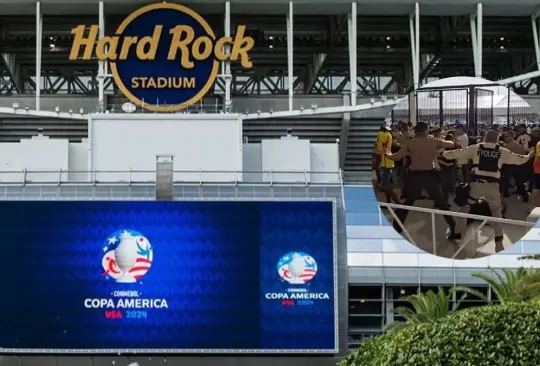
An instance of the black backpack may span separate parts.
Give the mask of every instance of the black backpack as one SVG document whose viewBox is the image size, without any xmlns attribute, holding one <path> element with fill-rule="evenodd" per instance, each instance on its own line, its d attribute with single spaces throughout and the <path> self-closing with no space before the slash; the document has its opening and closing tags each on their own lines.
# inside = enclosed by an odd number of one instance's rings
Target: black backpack
<svg viewBox="0 0 540 366">
<path fill-rule="evenodd" d="M 462 206 L 470 205 L 473 201 L 471 197 L 470 196 L 470 185 L 467 183 L 460 183 L 456 186 L 455 191 L 455 196 L 454 200 L 455 204 L 459 207 L 464 207 Z"/>
<path fill-rule="evenodd" d="M 469 212 L 469 214 L 471 214 L 491 217 L 492 215 L 489 205 L 486 201 L 481 198 L 474 202 L 471 206 Z M 474 219 L 468 218 L 467 221 L 467 225 L 468 225 L 476 220 Z"/>
</svg>

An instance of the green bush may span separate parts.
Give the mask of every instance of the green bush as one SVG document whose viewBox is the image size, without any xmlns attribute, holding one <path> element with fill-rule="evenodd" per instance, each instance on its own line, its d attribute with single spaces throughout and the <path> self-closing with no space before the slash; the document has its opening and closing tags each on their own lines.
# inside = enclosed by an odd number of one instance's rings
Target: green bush
<svg viewBox="0 0 540 366">
<path fill-rule="evenodd" d="M 382 335 L 363 344 L 339 364 L 339 366 L 454 366 L 481 366 L 540 365 L 540 302 L 531 302 L 527 303 L 512 303 L 505 305 L 491 305 L 462 310 L 436 321 L 408 327 L 396 333 Z"/>
</svg>

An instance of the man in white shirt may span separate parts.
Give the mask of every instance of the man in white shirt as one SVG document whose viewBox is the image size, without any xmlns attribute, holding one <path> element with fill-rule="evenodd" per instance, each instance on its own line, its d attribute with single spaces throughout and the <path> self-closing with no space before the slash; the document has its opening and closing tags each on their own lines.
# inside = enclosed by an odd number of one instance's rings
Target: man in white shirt
<svg viewBox="0 0 540 366">
<path fill-rule="evenodd" d="M 470 197 L 475 200 L 479 200 L 482 196 L 488 204 L 492 213 L 492 217 L 498 218 L 502 218 L 502 201 L 499 187 L 501 175 L 500 171 L 503 164 L 514 165 L 520 165 L 525 163 L 535 154 L 532 152 L 527 155 L 521 155 L 512 153 L 511 151 L 498 145 L 498 136 L 497 132 L 493 130 L 486 131 L 484 142 L 470 146 L 464 149 L 458 150 L 451 150 L 443 152 L 442 156 L 447 159 L 461 159 L 472 160 L 473 164 L 472 170 L 473 174 L 470 185 Z M 495 238 L 496 252 L 503 250 L 503 236 L 502 225 L 498 223 L 491 223 L 495 232 Z M 460 233 L 462 232 L 459 228 L 456 232 Z M 461 220 L 464 225 L 465 220 Z"/>
<path fill-rule="evenodd" d="M 456 142 L 459 146 L 459 148 L 464 149 L 469 146 L 469 139 L 467 134 L 465 130 L 466 127 L 462 124 L 457 124 L 455 127 Z M 456 161 L 461 168 L 463 179 L 465 182 L 469 182 L 469 172 L 470 168 L 468 159 L 463 158 Z"/>
</svg>

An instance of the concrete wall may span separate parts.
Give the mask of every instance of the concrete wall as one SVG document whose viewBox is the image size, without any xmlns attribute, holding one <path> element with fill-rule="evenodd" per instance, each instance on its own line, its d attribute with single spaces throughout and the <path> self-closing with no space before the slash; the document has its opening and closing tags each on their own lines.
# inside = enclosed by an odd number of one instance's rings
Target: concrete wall
<svg viewBox="0 0 540 366">
<path fill-rule="evenodd" d="M 17 143 L 0 143 L 0 183 L 22 183 L 26 178 L 26 182 L 54 183 L 61 182 L 89 182 L 92 178 L 102 182 L 126 181 L 130 180 L 136 182 L 156 180 L 156 153 L 172 153 L 163 149 L 164 139 L 155 139 L 157 144 L 146 146 L 149 150 L 137 149 L 133 151 L 120 146 L 116 139 L 133 141 L 129 145 L 145 145 L 145 141 L 140 142 L 130 134 L 117 132 L 107 132 L 101 145 L 93 144 L 91 149 L 95 155 L 100 155 L 102 162 L 98 162 L 91 168 L 89 164 L 89 142 L 85 139 L 80 143 L 70 143 L 64 139 L 33 138 Z M 225 146 L 223 151 L 217 151 L 217 143 L 206 147 L 209 153 L 216 153 L 216 156 L 205 156 L 194 151 L 175 153 L 175 181 L 206 182 L 216 181 L 231 182 L 239 181 L 257 183 L 263 182 L 263 164 L 261 144 L 243 144 L 243 146 Z M 302 182 L 339 184 L 338 145 L 334 143 L 315 143 L 309 144 L 309 140 L 295 140 L 301 142 L 308 142 L 308 151 L 310 158 L 299 168 L 287 173 L 285 161 L 298 161 L 298 156 L 291 155 L 284 159 L 277 161 L 271 177 L 274 183 L 278 182 L 280 177 L 282 182 L 290 183 L 294 181 Z M 215 169 L 205 168 L 200 173 L 198 167 L 189 169 L 188 164 L 205 164 L 204 158 L 217 161 Z M 236 167 L 236 153 L 243 167 Z M 168 146 L 174 149 L 177 145 L 187 145 L 187 143 L 175 143 Z M 101 171 L 95 174 L 89 173 L 94 169 Z M 239 137 L 235 143 L 242 143 Z M 193 142 L 201 139 L 191 138 Z M 190 169 L 192 173 L 184 173 Z M 277 149 L 283 149 L 280 144 Z M 24 174 L 23 169 L 29 170 Z M 276 140 L 279 144 L 283 140 Z M 224 133 L 219 133 L 222 138 Z"/>
<path fill-rule="evenodd" d="M 175 176 L 175 180 L 192 181 L 200 180 L 200 171 L 210 173 L 205 175 L 205 181 L 233 181 L 238 178 L 236 172 L 242 172 L 242 121 L 235 115 L 220 116 L 219 120 L 206 114 L 189 115 L 185 114 L 170 114 L 163 116 L 149 113 L 132 115 L 122 114 L 105 114 L 93 116 L 89 122 L 89 168 L 93 171 L 120 172 L 129 169 L 141 171 L 140 180 L 150 181 L 155 179 L 156 155 L 169 155 L 174 157 L 174 171 L 187 172 Z M 97 180 L 121 180 L 122 174 L 116 176 L 106 173 L 98 173 Z"/>
</svg>

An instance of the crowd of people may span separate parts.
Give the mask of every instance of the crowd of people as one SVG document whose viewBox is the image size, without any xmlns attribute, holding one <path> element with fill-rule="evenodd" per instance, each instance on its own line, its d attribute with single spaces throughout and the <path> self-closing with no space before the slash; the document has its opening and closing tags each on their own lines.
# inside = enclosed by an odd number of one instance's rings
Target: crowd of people
<svg viewBox="0 0 540 366">
<path fill-rule="evenodd" d="M 491 216 L 503 218 L 506 206 L 504 200 L 515 193 L 523 203 L 529 203 L 523 210 L 529 209 L 540 200 L 540 128 L 525 123 L 505 126 L 495 126 L 479 125 L 476 133 L 457 120 L 455 124 L 442 126 L 419 122 L 413 127 L 412 123 L 401 122 L 382 126 L 379 130 L 373 156 L 373 168 L 375 175 L 374 188 L 379 191 L 379 197 L 387 202 L 411 206 L 419 199 L 429 199 L 433 201 L 436 209 L 448 211 L 456 200 L 457 187 L 467 187 L 468 207 L 481 200 L 488 204 Z M 454 217 L 448 215 L 443 216 L 449 227 L 446 239 L 457 242 L 462 239 L 466 228 L 456 222 Z M 406 209 L 396 209 L 392 225 L 398 232 L 402 233 L 409 211 Z M 503 249 L 503 230 L 500 224 L 492 223 L 496 252 Z"/>
</svg>

